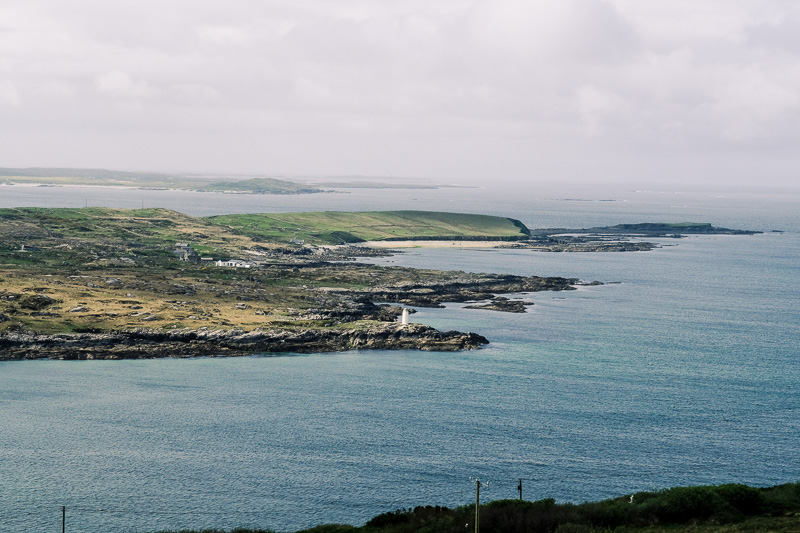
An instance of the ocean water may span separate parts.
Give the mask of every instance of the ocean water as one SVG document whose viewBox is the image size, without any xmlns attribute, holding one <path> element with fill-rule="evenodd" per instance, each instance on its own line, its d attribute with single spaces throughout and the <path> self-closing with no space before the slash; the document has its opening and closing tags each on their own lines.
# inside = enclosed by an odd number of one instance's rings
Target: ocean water
<svg viewBox="0 0 800 533">
<path fill-rule="evenodd" d="M 163 206 L 198 215 L 240 211 L 415 208 L 507 214 L 533 227 L 574 227 L 638 221 L 707 221 L 723 226 L 768 231 L 754 236 L 703 236 L 663 241 L 664 247 L 647 253 L 557 254 L 502 250 L 414 249 L 376 263 L 487 272 L 567 276 L 607 283 L 567 292 L 514 295 L 535 302 L 524 315 L 449 307 L 417 310 L 412 319 L 438 328 L 481 332 L 493 342 L 485 348 L 469 352 L 357 351 L 332 354 L 132 361 L 44 361 L 0 362 L 0 532 L 57 531 L 65 505 L 68 532 L 143 532 L 169 528 L 257 526 L 289 531 L 329 522 L 360 524 L 379 513 L 413 505 L 467 505 L 473 496 L 472 476 L 489 482 L 486 499 L 514 498 L 521 477 L 525 499 L 591 500 L 680 485 L 736 482 L 765 485 L 800 481 L 800 288 L 800 231 L 796 197 L 743 194 L 615 191 L 511 194 L 477 188 L 433 191 L 366 191 L 309 198 L 262 198 L 191 194 L 162 196 Z M 54 188 L 24 199 L 25 188 L 10 187 L 18 196 L 0 194 L 0 205 L 60 205 Z M 140 194 L 164 191 L 130 191 L 131 197 L 111 191 L 97 203 L 137 203 Z M 62 188 L 61 202 L 72 201 Z"/>
</svg>

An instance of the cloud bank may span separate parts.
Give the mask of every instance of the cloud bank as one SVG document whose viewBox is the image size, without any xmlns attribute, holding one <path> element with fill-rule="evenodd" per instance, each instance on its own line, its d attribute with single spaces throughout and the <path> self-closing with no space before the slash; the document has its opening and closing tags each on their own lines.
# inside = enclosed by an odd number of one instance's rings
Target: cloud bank
<svg viewBox="0 0 800 533">
<path fill-rule="evenodd" d="M 30 0 L 0 7 L 0 166 L 99 166 L 129 169 L 258 173 L 399 175 L 459 180 L 555 181 L 728 182 L 793 183 L 799 165 L 794 145 L 800 131 L 800 7 L 793 1 L 689 0 L 440 0 L 436 2 L 377 0 L 244 0 L 231 4 L 217 0 L 169 1 Z"/>
</svg>

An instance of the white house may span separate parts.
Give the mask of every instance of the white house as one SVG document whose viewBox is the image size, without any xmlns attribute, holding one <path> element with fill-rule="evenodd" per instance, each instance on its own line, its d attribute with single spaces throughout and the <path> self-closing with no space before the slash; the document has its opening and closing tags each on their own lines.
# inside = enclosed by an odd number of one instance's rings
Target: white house
<svg viewBox="0 0 800 533">
<path fill-rule="evenodd" d="M 244 261 L 240 260 L 230 259 L 232 260 L 219 260 L 215 262 L 215 265 L 218 266 L 234 268 L 251 268 L 252 265 Z"/>
</svg>

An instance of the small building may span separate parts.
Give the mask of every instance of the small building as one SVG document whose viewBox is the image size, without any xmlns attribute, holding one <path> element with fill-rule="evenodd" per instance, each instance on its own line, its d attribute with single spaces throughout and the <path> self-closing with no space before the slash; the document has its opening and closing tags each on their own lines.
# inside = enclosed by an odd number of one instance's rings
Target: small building
<svg viewBox="0 0 800 533">
<path fill-rule="evenodd" d="M 218 266 L 232 268 L 251 268 L 251 264 L 241 260 L 231 259 L 229 260 L 219 260 L 215 262 L 215 265 Z"/>
<path fill-rule="evenodd" d="M 289 244 L 298 245 L 303 245 L 305 244 L 305 240 L 303 239 L 298 239 L 294 238 L 289 241 Z"/>
<path fill-rule="evenodd" d="M 173 251 L 173 255 L 177 257 L 179 260 L 188 262 L 197 263 L 200 261 L 200 257 L 198 253 L 187 243 L 177 243 Z"/>
</svg>

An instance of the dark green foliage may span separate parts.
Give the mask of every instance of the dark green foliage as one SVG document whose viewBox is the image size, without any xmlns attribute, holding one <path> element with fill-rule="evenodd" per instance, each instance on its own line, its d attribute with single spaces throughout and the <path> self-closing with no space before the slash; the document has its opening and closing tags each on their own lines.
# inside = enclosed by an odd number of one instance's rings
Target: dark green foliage
<svg viewBox="0 0 800 533">
<path fill-rule="evenodd" d="M 374 517 L 366 523 L 366 526 L 371 527 L 382 527 L 390 525 L 405 524 L 409 522 L 412 515 L 412 510 L 408 509 L 398 509 L 393 512 L 382 513 Z"/>
<path fill-rule="evenodd" d="M 350 525 L 336 524 L 325 524 L 308 529 L 297 532 L 298 533 L 347 533 L 357 529 Z M 243 531 L 242 533 L 247 533 Z"/>
<path fill-rule="evenodd" d="M 796 513 L 800 511 L 800 483 L 794 483 L 792 484 L 785 484 L 767 488 L 759 489 L 763 499 L 763 505 L 766 513 L 773 515 L 777 515 L 792 510 Z"/>
<path fill-rule="evenodd" d="M 749 486 L 738 484 L 727 484 L 716 487 L 717 493 L 734 509 L 739 513 L 743 515 L 756 515 L 762 513 L 764 509 L 764 498 L 760 490 Z"/>
<path fill-rule="evenodd" d="M 598 533 L 624 528 L 626 532 L 640 528 L 663 528 L 678 532 L 686 525 L 698 531 L 703 524 L 742 523 L 741 531 L 756 531 L 767 530 L 800 531 L 800 482 L 767 488 L 754 488 L 739 484 L 730 484 L 715 486 L 681 487 L 654 492 L 642 492 L 634 495 L 596 502 L 557 504 L 552 498 L 537 501 L 503 500 L 494 501 L 481 506 L 480 517 L 480 529 L 482 533 Z M 421 506 L 410 509 L 400 509 L 378 515 L 361 527 L 333 524 L 319 526 L 297 533 L 348 533 L 352 531 L 362 531 L 366 533 L 468 533 L 474 530 L 474 506 L 466 505 L 455 509 L 436 506 Z M 229 533 L 264 533 L 268 530 L 235 529 Z M 217 530 L 205 530 L 197 533 L 225 533 Z"/>
<path fill-rule="evenodd" d="M 240 528 L 236 528 L 229 531 L 218 529 L 189 530 L 184 529 L 182 530 L 178 530 L 160 531 L 155 533 L 278 533 L 273 530 L 269 529 L 260 529 Z"/>
<path fill-rule="evenodd" d="M 693 519 L 698 520 L 707 520 L 717 510 L 721 510 L 725 505 L 724 501 L 712 487 L 681 487 L 667 490 L 660 499 L 656 500 L 658 507 L 655 514 L 665 522 L 672 523 L 682 523 Z"/>
<path fill-rule="evenodd" d="M 410 532 L 419 533 L 434 533 L 463 530 L 463 509 L 453 510 L 445 507 L 435 506 L 419 506 L 412 509 L 399 509 L 393 512 L 384 513 L 371 519 L 363 528 L 369 531 L 378 531 L 398 533 Z"/>
<path fill-rule="evenodd" d="M 655 520 L 666 523 L 685 523 L 691 521 L 711 521 L 723 523 L 739 520 L 744 516 L 760 515 L 764 508 L 764 496 L 762 490 L 737 484 L 728 484 L 719 486 L 679 487 L 666 490 L 656 494 L 644 494 L 636 506 L 641 518 L 651 521 Z"/>
</svg>

